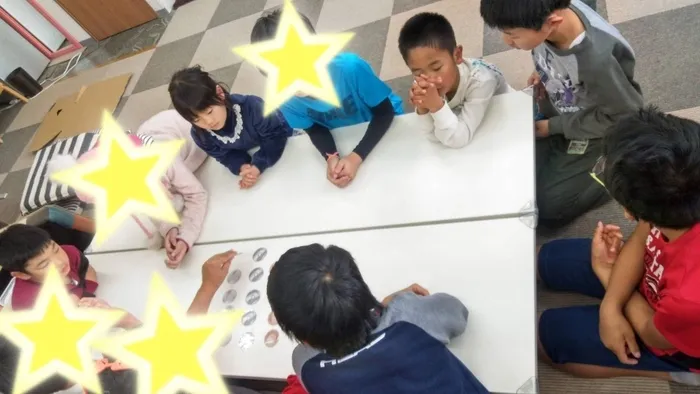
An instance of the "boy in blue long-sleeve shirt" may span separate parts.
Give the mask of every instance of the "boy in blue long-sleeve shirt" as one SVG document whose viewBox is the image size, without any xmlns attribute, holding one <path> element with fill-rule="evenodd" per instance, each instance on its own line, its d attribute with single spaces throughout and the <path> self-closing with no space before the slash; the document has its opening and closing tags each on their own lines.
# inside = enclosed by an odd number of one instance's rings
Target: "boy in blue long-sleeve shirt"
<svg viewBox="0 0 700 394">
<path fill-rule="evenodd" d="M 247 95 L 229 94 L 223 86 L 212 79 L 210 75 L 198 66 L 177 71 L 173 76 L 169 88 L 170 95 L 175 108 L 182 116 L 193 124 L 192 138 L 199 147 L 236 175 L 241 177 L 239 183 L 242 188 L 249 188 L 255 185 L 261 173 L 278 161 L 282 155 L 288 138 L 294 132 L 279 111 L 263 117 L 263 100 L 257 96 Z M 259 150 L 251 156 L 247 151 L 259 146 Z"/>
</svg>

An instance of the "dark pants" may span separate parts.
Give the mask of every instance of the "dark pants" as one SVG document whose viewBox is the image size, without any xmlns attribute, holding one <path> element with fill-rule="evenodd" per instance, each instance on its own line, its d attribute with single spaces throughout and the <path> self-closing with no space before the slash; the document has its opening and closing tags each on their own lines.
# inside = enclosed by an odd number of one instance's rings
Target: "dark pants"
<svg viewBox="0 0 700 394">
<path fill-rule="evenodd" d="M 589 175 L 602 152 L 602 140 L 589 140 L 588 146 L 584 154 L 569 154 L 568 150 L 570 141 L 560 135 L 555 135 L 536 141 L 536 160 L 537 200 L 539 225 L 550 229 L 554 229 L 564 226 L 591 209 L 595 208 L 609 201 L 610 197 L 605 189 Z"/>
</svg>

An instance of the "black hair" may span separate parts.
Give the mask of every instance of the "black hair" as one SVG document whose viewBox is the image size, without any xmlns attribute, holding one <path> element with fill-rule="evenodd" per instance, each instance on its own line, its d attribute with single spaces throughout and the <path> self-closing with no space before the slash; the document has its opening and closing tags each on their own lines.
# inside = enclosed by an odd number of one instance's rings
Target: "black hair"
<svg viewBox="0 0 700 394">
<path fill-rule="evenodd" d="M 14 388 L 18 365 L 19 361 L 20 351 L 18 347 L 3 336 L 0 336 L 0 393 L 12 393 Z M 58 375 L 54 375 L 26 392 L 26 394 L 50 394 L 67 389 L 71 384 L 68 380 Z"/>
<path fill-rule="evenodd" d="M 263 13 L 256 21 L 252 30 L 250 38 L 251 43 L 256 43 L 273 39 L 276 35 L 280 21 L 282 12 L 282 7 L 280 6 Z M 303 14 L 297 11 L 300 17 L 306 26 L 310 33 L 315 33 L 315 30 L 310 20 Z"/>
<path fill-rule="evenodd" d="M 26 272 L 25 267 L 28 261 L 38 256 L 50 246 L 52 241 L 50 235 L 44 230 L 33 226 L 22 224 L 15 224 L 6 228 L 0 235 L 0 266 L 9 272 Z"/>
<path fill-rule="evenodd" d="M 605 140 L 603 151 L 605 162 L 602 179 L 613 198 L 637 219 L 649 222 L 656 226 L 674 229 L 683 229 L 691 227 L 700 221 L 700 123 L 663 113 L 657 107 L 648 107 L 622 119 L 612 126 Z"/>
<path fill-rule="evenodd" d="M 169 92 L 174 107 L 181 116 L 193 124 L 197 114 L 211 106 L 220 105 L 226 106 L 227 110 L 230 106 L 230 99 L 228 89 L 221 83 L 214 80 L 208 72 L 202 70 L 201 66 L 194 66 L 177 71 L 172 77 L 169 86 Z M 217 93 L 217 87 L 220 87 L 224 93 L 224 99 L 222 100 Z"/>
<path fill-rule="evenodd" d="M 449 21 L 443 15 L 436 13 L 419 13 L 410 18 L 401 29 L 398 42 L 400 52 L 405 61 L 410 50 L 420 47 L 429 47 L 447 51 L 452 55 L 457 46 L 455 35 L 454 31 Z"/>
<path fill-rule="evenodd" d="M 480 12 L 485 24 L 490 27 L 499 29 L 520 28 L 535 30 L 540 30 L 550 15 L 556 11 L 568 8 L 571 4 L 571 0 L 481 0 Z"/>
<path fill-rule="evenodd" d="M 102 394 L 136 394 L 137 390 L 137 372 L 133 369 L 127 369 L 116 371 L 107 368 L 98 375 L 102 391 Z M 90 391 L 89 390 L 88 394 L 96 394 Z M 110 362 L 115 361 L 110 359 Z"/>
<path fill-rule="evenodd" d="M 372 331 L 376 325 L 378 314 L 382 309 L 381 305 L 373 295 L 365 282 L 351 254 L 342 248 L 335 246 L 324 247 L 318 243 L 291 249 L 284 253 L 271 269 L 267 286 L 267 294 L 273 312 L 282 331 L 292 338 L 326 352 L 335 357 L 341 357 L 351 353 L 365 346 Z"/>
</svg>

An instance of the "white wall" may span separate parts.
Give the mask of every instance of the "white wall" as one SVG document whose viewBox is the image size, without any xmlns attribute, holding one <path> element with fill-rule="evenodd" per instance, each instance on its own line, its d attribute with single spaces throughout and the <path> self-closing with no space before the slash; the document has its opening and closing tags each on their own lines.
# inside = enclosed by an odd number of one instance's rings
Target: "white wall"
<svg viewBox="0 0 700 394">
<path fill-rule="evenodd" d="M 2 53 L 0 56 L 0 78 L 5 79 L 9 73 L 18 67 L 25 69 L 33 78 L 37 79 L 41 74 L 50 60 L 47 58 L 6 23 L 0 19 L 0 48 L 2 48 Z"/>
<path fill-rule="evenodd" d="M 91 38 L 89 34 L 67 13 L 53 0 L 38 0 L 38 2 L 49 14 L 79 42 Z"/>
<path fill-rule="evenodd" d="M 0 7 L 3 8 L 47 47 L 53 51 L 58 50 L 65 39 L 61 33 L 35 9 L 25 1 L 9 0 L 0 0 Z"/>
</svg>

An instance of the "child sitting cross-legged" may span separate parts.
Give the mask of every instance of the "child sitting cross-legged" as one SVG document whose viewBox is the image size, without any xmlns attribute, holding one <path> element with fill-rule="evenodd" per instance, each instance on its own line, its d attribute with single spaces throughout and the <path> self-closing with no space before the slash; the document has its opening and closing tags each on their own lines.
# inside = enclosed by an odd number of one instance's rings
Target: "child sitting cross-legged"
<svg viewBox="0 0 700 394">
<path fill-rule="evenodd" d="M 76 298 L 93 297 L 98 286 L 96 273 L 85 256 L 76 247 L 69 245 L 60 245 L 53 241 L 47 232 L 39 228 L 22 224 L 16 224 L 6 228 L 0 235 L 0 260 L 3 271 L 8 271 L 16 278 L 11 301 L 12 308 L 16 310 L 32 308 L 51 265 L 55 266 L 59 273 L 64 279 L 68 291 Z"/>
<path fill-rule="evenodd" d="M 463 58 L 461 45 L 457 44 L 453 29 L 448 20 L 442 15 L 434 13 L 420 13 L 410 18 L 401 29 L 399 37 L 399 50 L 415 79 L 409 94 L 411 102 L 415 107 L 418 115 L 418 126 L 429 138 L 452 148 L 459 148 L 468 144 L 477 132 L 493 96 L 515 90 L 509 86 L 500 70 L 483 60 Z"/>
<path fill-rule="evenodd" d="M 416 393 L 487 393 L 486 389 L 445 345 L 461 334 L 466 329 L 468 311 L 458 299 L 446 294 L 431 294 L 419 285 L 413 285 L 384 299 L 381 303 L 372 294 L 352 256 L 345 250 L 335 246 L 324 247 L 317 244 L 288 249 L 271 268 L 267 286 L 267 294 L 273 312 L 281 329 L 287 334 L 301 343 L 292 353 L 292 364 L 302 384 L 309 393 L 357 394 Z"/>
</svg>

